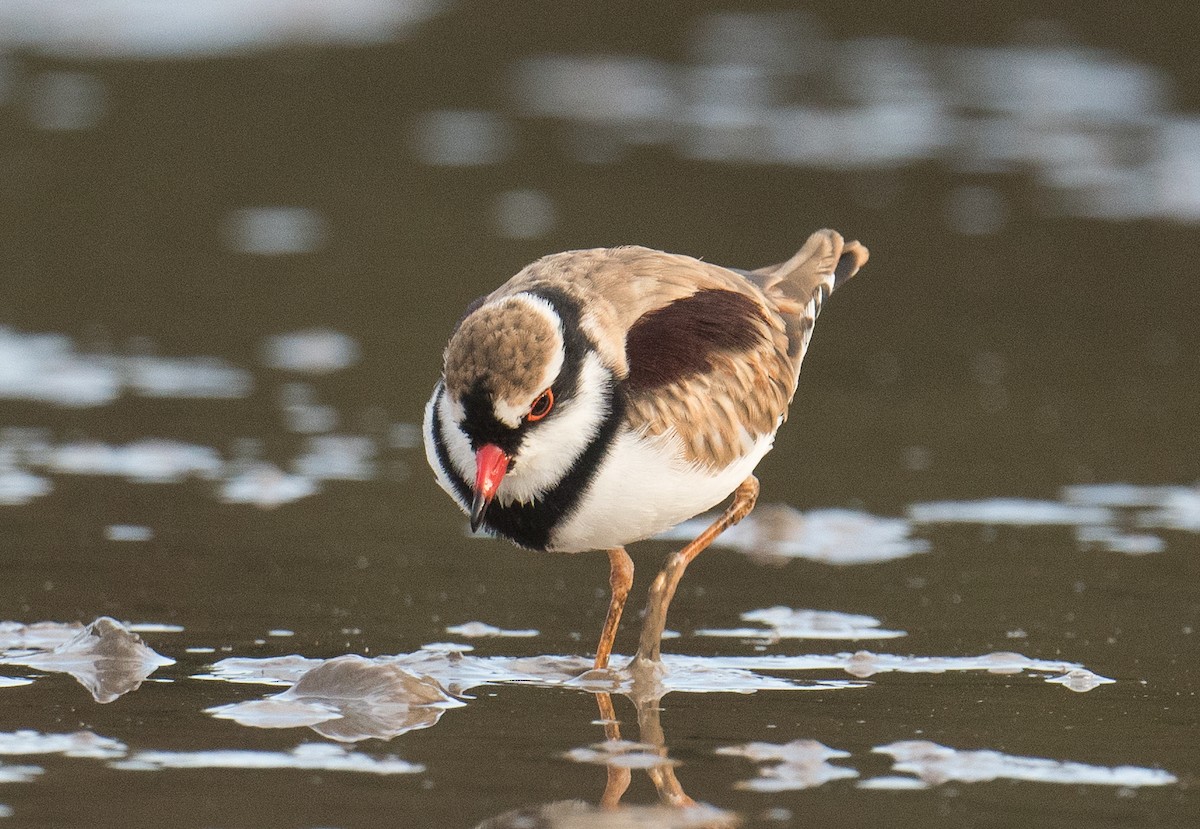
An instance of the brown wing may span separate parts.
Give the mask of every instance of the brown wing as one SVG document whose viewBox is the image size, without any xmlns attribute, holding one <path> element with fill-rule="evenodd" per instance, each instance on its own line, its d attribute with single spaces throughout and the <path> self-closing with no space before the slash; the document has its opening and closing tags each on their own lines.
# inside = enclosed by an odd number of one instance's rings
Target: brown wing
<svg viewBox="0 0 1200 829">
<path fill-rule="evenodd" d="M 690 461 L 717 468 L 738 459 L 756 438 L 772 433 L 786 414 L 815 316 L 825 295 L 866 261 L 866 249 L 856 242 L 846 243 L 835 231 L 818 231 L 788 262 L 751 272 L 737 272 L 688 257 L 637 247 L 580 250 L 551 255 L 532 263 L 495 292 L 492 297 L 549 286 L 575 297 L 581 309 L 581 325 L 617 378 L 625 380 L 628 425 L 652 435 L 677 431 Z"/>
<path fill-rule="evenodd" d="M 629 372 L 624 384 L 629 425 L 654 436 L 672 431 L 681 437 L 688 460 L 718 469 L 742 457 L 758 437 L 773 432 L 787 409 L 792 375 L 783 328 L 763 304 L 747 293 L 709 288 L 675 300 L 640 317 L 629 330 L 625 343 Z"/>
<path fill-rule="evenodd" d="M 626 334 L 640 318 L 677 300 L 707 289 L 724 290 L 746 295 L 758 303 L 764 303 L 763 294 L 744 277 L 727 269 L 688 257 L 635 246 L 571 251 L 549 255 L 532 263 L 494 292 L 490 298 L 543 288 L 559 290 L 574 298 L 580 307 L 582 326 L 616 376 L 623 377 L 628 373 L 625 344 Z"/>
</svg>

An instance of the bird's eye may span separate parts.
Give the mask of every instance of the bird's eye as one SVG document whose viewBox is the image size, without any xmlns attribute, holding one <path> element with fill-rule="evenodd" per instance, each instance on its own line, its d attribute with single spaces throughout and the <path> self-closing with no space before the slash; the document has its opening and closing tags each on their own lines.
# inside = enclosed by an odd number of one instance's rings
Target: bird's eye
<svg viewBox="0 0 1200 829">
<path fill-rule="evenodd" d="M 547 389 L 535 399 L 531 406 L 526 419 L 530 422 L 535 422 L 540 420 L 547 416 L 553 407 L 554 403 L 554 397 L 551 389 Z"/>
</svg>

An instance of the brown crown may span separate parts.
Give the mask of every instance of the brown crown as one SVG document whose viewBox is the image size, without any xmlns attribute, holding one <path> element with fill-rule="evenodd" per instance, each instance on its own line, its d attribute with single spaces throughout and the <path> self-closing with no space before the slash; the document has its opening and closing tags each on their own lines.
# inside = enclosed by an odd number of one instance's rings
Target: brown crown
<svg viewBox="0 0 1200 829">
<path fill-rule="evenodd" d="M 446 389 L 453 398 L 460 399 L 478 385 L 495 399 L 516 405 L 537 395 L 546 369 L 560 347 L 560 334 L 544 315 L 519 299 L 507 298 L 483 306 L 469 315 L 461 324 L 446 348 L 444 373 Z"/>
</svg>

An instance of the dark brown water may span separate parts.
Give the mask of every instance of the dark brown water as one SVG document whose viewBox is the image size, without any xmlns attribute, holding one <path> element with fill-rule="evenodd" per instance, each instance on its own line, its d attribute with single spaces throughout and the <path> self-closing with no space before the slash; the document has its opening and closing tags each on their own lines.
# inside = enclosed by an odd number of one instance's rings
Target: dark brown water
<svg viewBox="0 0 1200 829">
<path fill-rule="evenodd" d="M 835 15 L 778 13 L 750 3 L 612 10 L 358 2 L 321 13 L 165 13 L 0 7 L 0 621 L 0 810 L 9 826 L 946 826 L 1192 826 L 1200 822 L 1196 632 L 1200 625 L 1200 289 L 1194 266 L 1200 235 L 1200 105 L 1190 5 L 1131 15 L 1082 9 L 1058 19 L 856 3 Z M 824 309 L 789 422 L 759 471 L 764 491 L 759 513 L 693 565 L 672 608 L 663 684 L 585 674 L 606 607 L 604 556 L 539 556 L 466 535 L 463 520 L 427 472 L 417 426 L 448 332 L 467 303 L 543 252 L 636 242 L 743 267 L 784 259 L 818 226 L 834 226 L 871 247 L 871 264 Z M 671 541 L 638 545 L 634 609 Z M 638 618 L 630 611 L 616 651 L 635 649 Z"/>
</svg>

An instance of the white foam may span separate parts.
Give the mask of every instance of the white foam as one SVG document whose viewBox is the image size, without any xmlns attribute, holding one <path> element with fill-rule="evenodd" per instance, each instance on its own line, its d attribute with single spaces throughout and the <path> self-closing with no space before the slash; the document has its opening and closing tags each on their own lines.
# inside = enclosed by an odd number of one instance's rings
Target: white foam
<svg viewBox="0 0 1200 829">
<path fill-rule="evenodd" d="M 718 748 L 717 754 L 742 757 L 761 764 L 757 777 L 735 783 L 736 788 L 760 792 L 772 792 L 793 791 L 814 788 L 831 781 L 859 777 L 856 770 L 827 762 L 832 759 L 843 759 L 851 756 L 848 752 L 831 748 L 815 740 L 802 739 L 783 744 L 756 742 L 743 745 Z"/>
<path fill-rule="evenodd" d="M 16 766 L 0 763 L 0 783 L 20 783 L 31 782 L 44 773 L 44 769 L 37 766 L 26 765 Z M 0 816 L 6 816 L 4 812 L 8 807 L 0 805 Z"/>
<path fill-rule="evenodd" d="M 1129 555 L 1142 555 L 1160 553 L 1166 549 L 1166 541 L 1160 537 L 1152 534 L 1122 532 L 1111 526 L 1096 525 L 1076 527 L 1076 539 L 1082 548 L 1092 548 Z"/>
<path fill-rule="evenodd" d="M 329 432 L 336 428 L 340 419 L 337 411 L 333 406 L 319 402 L 316 390 L 311 384 L 302 382 L 289 382 L 280 386 L 279 401 L 287 430 L 299 434 L 312 434 Z M 306 361 L 305 365 L 313 365 Z"/>
<path fill-rule="evenodd" d="M 211 357 L 168 357 L 141 355 L 124 358 L 121 363 L 126 381 L 132 391 L 145 397 L 185 399 L 237 399 L 247 397 L 253 390 L 253 381 L 249 372 L 231 365 L 222 359 Z"/>
<path fill-rule="evenodd" d="M 664 137 L 668 134 L 660 122 L 679 116 L 683 105 L 674 87 L 677 77 L 672 66 L 648 58 L 610 54 L 595 53 L 581 56 L 551 55 L 529 57 L 519 61 L 514 77 L 516 98 L 526 115 L 562 118 L 595 126 L 623 127 L 622 140 L 631 141 L 638 135 L 644 141 L 649 131 L 658 129 Z"/>
<path fill-rule="evenodd" d="M 453 626 L 447 627 L 445 632 L 469 638 L 500 637 L 525 638 L 539 636 L 539 631 L 535 629 L 504 629 L 482 622 L 473 621 Z"/>
<path fill-rule="evenodd" d="M 862 679 L 881 673 L 938 673 L 966 671 L 1005 675 L 1027 673 L 1078 691 L 1114 681 L 1092 672 L 1075 662 L 1033 659 L 1011 652 L 951 657 L 878 654 L 863 650 L 852 653 L 796 655 L 767 655 L 704 657 L 664 654 L 660 680 L 662 692 L 721 693 L 751 693 L 762 690 L 824 690 L 862 688 L 866 682 L 830 679 L 800 680 L 775 675 L 784 672 L 837 671 Z M 454 695 L 460 695 L 482 684 L 516 683 L 546 687 L 574 687 L 584 690 L 626 693 L 632 691 L 634 678 L 628 667 L 628 658 L 614 655 L 611 670 L 593 671 L 591 661 L 582 657 L 554 656 L 515 657 L 477 656 L 467 652 L 471 646 L 434 644 L 412 653 L 374 658 L 376 663 L 397 665 L 413 675 L 432 678 Z M 294 684 L 323 661 L 293 656 L 260 659 L 239 658 L 221 659 L 199 678 L 232 682 L 274 685 Z"/>
<path fill-rule="evenodd" d="M 653 745 L 617 739 L 612 739 L 585 747 L 577 748 L 565 752 L 562 756 L 573 762 L 641 770 L 671 767 L 679 764 L 666 756 L 665 751 L 661 752 Z"/>
<path fill-rule="evenodd" d="M 1200 533 L 1200 486 L 1107 484 L 1064 486 L 1060 502 L 1002 498 L 978 501 L 950 501 L 916 504 L 910 507 L 909 516 L 916 523 L 970 523 L 1019 526 L 1073 526 L 1080 547 L 1132 555 L 1162 553 L 1168 545 L 1158 534 L 1128 531 L 1128 526 Z"/>
<path fill-rule="evenodd" d="M 60 334 L 22 334 L 0 325 L 0 399 L 22 399 L 72 408 L 86 408 L 108 404 L 116 399 L 120 390 L 120 379 L 113 360 L 76 354 L 71 339 Z"/>
<path fill-rule="evenodd" d="M 524 114 L 564 121 L 565 150 L 586 163 L 611 162 L 643 144 L 667 145 L 683 156 L 716 163 L 778 165 L 824 169 L 903 169 L 933 162 L 966 173 L 1024 173 L 1046 192 L 1046 210 L 1115 221 L 1160 216 L 1200 222 L 1200 118 L 1173 110 L 1166 71 L 1116 51 L 1089 48 L 1067 41 L 991 46 L 954 46 L 897 37 L 828 38 L 809 18 L 768 13 L 717 13 L 699 17 L 692 29 L 689 59 L 673 63 L 621 54 L 533 55 L 517 63 L 512 92 Z M 1009 210 L 993 190 L 973 188 L 955 191 L 947 219 L 960 233 L 989 234 L 999 231 Z M 817 64 L 829 83 L 812 84 Z"/>
<path fill-rule="evenodd" d="M 85 628 L 82 624 L 76 623 L 42 622 L 28 624 L 11 621 L 1 621 L 0 626 L 0 652 L 7 656 L 14 652 L 21 653 L 52 650 L 76 636 Z"/>
<path fill-rule="evenodd" d="M 311 496 L 319 492 L 319 483 L 312 478 L 285 473 L 274 465 L 266 462 L 255 462 L 225 480 L 219 487 L 219 498 L 226 503 L 250 504 L 262 508 L 272 508 Z"/>
<path fill-rule="evenodd" d="M 47 467 L 49 471 L 60 474 L 110 476 L 124 477 L 139 483 L 177 483 L 190 478 L 213 480 L 219 477 L 224 469 L 224 462 L 213 448 L 164 439 L 142 439 L 124 446 L 116 446 L 93 441 L 63 444 L 50 449 Z"/>
<path fill-rule="evenodd" d="M 1137 522 L 1141 527 L 1166 529 L 1190 532 L 1200 532 L 1200 487 L 1191 488 L 1175 487 L 1168 492 L 1160 508 L 1142 513 L 1137 516 Z"/>
<path fill-rule="evenodd" d="M 884 518 L 853 510 L 830 509 L 802 512 L 783 504 L 762 504 L 741 522 L 727 530 L 713 542 L 715 546 L 734 548 L 753 558 L 769 562 L 800 558 L 840 565 L 862 564 L 893 560 L 925 552 L 931 549 L 927 540 L 911 538 L 912 525 L 903 518 Z M 691 540 L 712 523 L 716 515 L 705 515 L 685 522 L 659 535 L 660 539 Z"/>
<path fill-rule="evenodd" d="M 509 123 L 496 113 L 478 110 L 440 110 L 425 113 L 415 118 L 413 125 L 413 149 L 418 161 L 428 165 L 457 167 L 491 165 L 503 160 L 510 152 L 513 141 L 512 129 Z"/>
<path fill-rule="evenodd" d="M 243 725 L 267 728 L 307 726 L 328 738 L 344 742 L 352 742 L 370 738 L 389 739 L 412 730 L 427 728 L 437 723 L 444 711 L 465 704 L 448 694 L 433 677 L 415 675 L 392 661 L 369 660 L 354 654 L 325 661 L 307 671 L 286 691 L 263 699 L 230 704 L 207 709 L 212 716 L 233 720 Z"/>
<path fill-rule="evenodd" d="M 1062 685 L 1068 689 L 1079 693 L 1086 692 L 1105 684 L 1113 684 L 1115 680 L 1097 675 L 1091 671 L 1083 668 L 1073 668 L 1058 676 L 1049 677 L 1045 680 L 1049 683 Z"/>
<path fill-rule="evenodd" d="M 277 370 L 316 375 L 328 374 L 344 370 L 354 365 L 360 360 L 361 350 L 357 341 L 345 333 L 330 329 L 318 327 L 274 335 L 266 338 L 261 347 L 261 359 L 268 366 Z"/>
<path fill-rule="evenodd" d="M 336 480 L 363 481 L 372 480 L 378 476 L 376 461 L 376 442 L 367 436 L 347 435 L 317 435 L 306 439 L 304 449 L 292 464 L 296 475 L 315 481 Z"/>
<path fill-rule="evenodd" d="M 953 781 L 972 783 L 1003 779 L 1072 785 L 1098 785 L 1136 787 L 1169 785 L 1178 782 L 1175 776 L 1163 770 L 1131 766 L 1099 766 L 1067 761 L 1011 755 L 989 750 L 958 750 L 927 741 L 903 741 L 874 748 L 874 752 L 892 755 L 894 771 L 907 773 L 928 784 L 937 785 Z"/>
<path fill-rule="evenodd" d="M 531 189 L 516 189 L 504 191 L 497 195 L 493 207 L 494 219 L 498 235 L 504 238 L 525 240 L 536 239 L 546 236 L 553 230 L 557 220 L 555 204 L 548 194 L 543 191 Z"/>
<path fill-rule="evenodd" d="M 152 528 L 138 525 L 115 524 L 105 527 L 105 538 L 110 541 L 125 542 L 143 542 L 152 540 L 154 536 Z"/>
<path fill-rule="evenodd" d="M 1030 526 L 1062 525 L 1067 526 L 1106 524 L 1113 521 L 1114 515 L 1108 508 L 1015 498 L 995 498 L 976 501 L 948 501 L 913 504 L 907 512 L 914 523 L 930 524 L 963 523 L 994 525 Z"/>
<path fill-rule="evenodd" d="M 179 633 L 184 632 L 185 628 L 180 625 L 167 623 L 153 622 L 125 622 L 123 625 L 126 630 L 137 633 Z"/>
<path fill-rule="evenodd" d="M 231 682 L 239 684 L 260 684 L 274 686 L 289 686 L 295 683 L 308 671 L 323 664 L 324 660 L 303 657 L 294 654 L 285 656 L 265 658 L 231 657 L 221 660 L 212 666 L 212 673 L 193 675 L 197 679 Z"/>
<path fill-rule="evenodd" d="M 38 633 L 55 632 L 53 637 L 21 636 L 29 631 L 5 626 L 5 638 L 23 641 L 24 647 L 4 650 L 0 655 L 0 664 L 23 665 L 47 672 L 69 674 L 88 690 L 98 703 L 108 703 L 138 688 L 144 680 L 161 667 L 174 664 L 173 660 L 159 654 L 145 644 L 136 633 L 110 617 L 100 617 L 85 627 L 74 625 L 48 625 Z"/>
<path fill-rule="evenodd" d="M 862 780 L 856 784 L 856 788 L 894 791 L 921 790 L 929 788 L 929 784 L 918 778 L 902 776 L 883 775 Z"/>
<path fill-rule="evenodd" d="M 1156 160 L 1154 181 L 1155 198 L 1162 206 L 1163 213 L 1183 221 L 1200 222 L 1200 118 L 1190 114 L 1165 116 L 1158 147 L 1160 154 Z"/>
<path fill-rule="evenodd" d="M 30 503 L 36 499 L 49 494 L 53 488 L 52 481 L 22 469 L 0 463 L 0 505 L 16 506 Z"/>
<path fill-rule="evenodd" d="M 67 733 L 44 733 L 33 730 L 19 730 L 14 732 L 0 732 L 0 755 L 22 755 L 59 754 L 68 757 L 110 759 L 124 756 L 127 750 L 126 745 L 117 740 L 100 736 L 90 731 L 82 731 Z"/>
<path fill-rule="evenodd" d="M 1082 665 L 1065 661 L 1033 659 L 1013 652 L 996 652 L 973 656 L 955 656 L 951 657 L 880 654 L 862 650 L 852 653 L 841 653 L 830 655 L 764 655 L 749 657 L 721 657 L 718 662 L 727 667 L 754 670 L 842 670 L 855 677 L 866 678 L 882 673 L 939 673 L 959 671 L 976 671 L 994 674 L 1012 674 L 1029 673 L 1043 676 L 1046 681 L 1065 685 L 1072 690 L 1084 690 L 1084 677 L 1090 677 L 1091 687 L 1116 681 L 1091 672 Z M 1061 682 L 1062 675 L 1078 671 L 1072 684 Z M 686 660 L 694 657 L 679 657 Z"/>
<path fill-rule="evenodd" d="M 292 206 L 263 206 L 235 209 L 227 215 L 225 223 L 225 242 L 231 249 L 244 254 L 263 256 L 279 256 L 312 253 L 324 245 L 327 235 L 327 224 L 323 214 L 312 208 Z"/>
<path fill-rule="evenodd" d="M 36 50 L 51 56 L 78 59 L 153 59 L 204 58 L 251 53 L 292 44 L 360 45 L 395 41 L 408 35 L 415 26 L 444 8 L 444 0 L 340 0 L 336 4 L 318 0 L 275 0 L 271 2 L 202 2 L 181 7 L 177 0 L 75 0 L 69 3 L 30 3 L 19 0 L 0 1 L 0 44 Z"/>
<path fill-rule="evenodd" d="M 25 334 L 0 326 L 0 398 L 27 400 L 71 408 L 89 408 L 111 404 L 126 390 L 147 397 L 188 399 L 201 398 L 225 399 L 246 397 L 254 386 L 249 373 L 215 357 L 184 357 L 170 358 L 147 355 L 126 356 L 77 353 L 73 340 L 60 334 Z"/>
<path fill-rule="evenodd" d="M 869 639 L 890 639 L 904 636 L 906 632 L 882 628 L 879 620 L 869 616 L 828 611 L 793 609 L 781 606 L 741 613 L 742 620 L 761 623 L 766 628 L 706 629 L 697 630 L 695 635 L 755 639 L 772 642 L 788 639 L 858 640 Z"/>
<path fill-rule="evenodd" d="M 287 769 L 366 773 L 380 775 L 413 774 L 425 771 L 424 766 L 405 761 L 393 755 L 375 757 L 328 743 L 314 744 L 302 744 L 291 751 L 217 750 L 187 751 L 137 751 L 124 760 L 109 763 L 111 767 L 124 770 L 151 771 L 170 769 Z"/>
<path fill-rule="evenodd" d="M 1148 508 L 1161 507 L 1171 498 L 1172 494 L 1187 488 L 1172 486 L 1137 485 L 1124 483 L 1098 483 L 1066 486 L 1062 488 L 1061 497 L 1063 501 L 1072 504 L 1120 509 Z"/>
<path fill-rule="evenodd" d="M 391 424 L 388 430 L 388 445 L 395 449 L 409 449 L 420 448 L 423 442 L 421 425 L 413 423 L 398 422 Z"/>
</svg>

